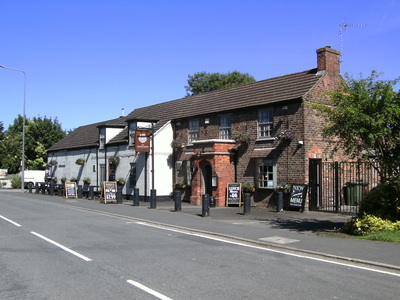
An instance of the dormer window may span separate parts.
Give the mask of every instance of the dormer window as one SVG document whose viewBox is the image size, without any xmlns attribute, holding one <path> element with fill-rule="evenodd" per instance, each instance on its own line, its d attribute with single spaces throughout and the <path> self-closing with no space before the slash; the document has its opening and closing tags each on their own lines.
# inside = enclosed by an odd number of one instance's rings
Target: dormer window
<svg viewBox="0 0 400 300">
<path fill-rule="evenodd" d="M 129 130 L 128 128 L 129 133 L 128 136 L 128 140 L 129 146 L 134 146 L 135 144 L 135 134 L 137 127 L 137 123 L 135 122 L 130 122 L 129 125 Z"/>
<path fill-rule="evenodd" d="M 105 138 L 106 140 L 105 132 L 105 128 L 100 128 L 99 131 L 99 149 L 104 149 L 105 145 Z"/>
</svg>

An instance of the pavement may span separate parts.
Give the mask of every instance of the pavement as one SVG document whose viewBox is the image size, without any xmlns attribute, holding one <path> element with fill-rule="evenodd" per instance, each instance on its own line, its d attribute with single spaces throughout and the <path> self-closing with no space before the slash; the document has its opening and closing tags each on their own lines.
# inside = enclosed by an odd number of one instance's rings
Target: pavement
<svg viewBox="0 0 400 300">
<path fill-rule="evenodd" d="M 17 192 L 6 192 L 12 197 L 26 197 L 31 199 L 51 202 L 80 208 L 100 211 L 109 214 L 123 216 L 136 220 L 187 230 L 196 233 L 204 233 L 231 240 L 314 255 L 346 261 L 354 262 L 393 270 L 400 271 L 400 243 L 393 243 L 363 240 L 355 239 L 338 231 L 351 216 L 324 212 L 311 212 L 287 211 L 277 212 L 269 208 L 251 207 L 250 212 L 245 214 L 243 207 L 234 206 L 210 208 L 208 216 L 203 216 L 201 206 L 194 206 L 182 201 L 181 211 L 177 212 L 173 201 L 157 202 L 155 209 L 150 208 L 150 202 L 140 202 L 138 206 L 133 206 L 133 202 L 124 200 L 122 204 L 101 204 L 98 200 L 76 199 L 66 199 L 61 197 Z M 1 197 L 4 190 L 0 190 Z"/>
</svg>

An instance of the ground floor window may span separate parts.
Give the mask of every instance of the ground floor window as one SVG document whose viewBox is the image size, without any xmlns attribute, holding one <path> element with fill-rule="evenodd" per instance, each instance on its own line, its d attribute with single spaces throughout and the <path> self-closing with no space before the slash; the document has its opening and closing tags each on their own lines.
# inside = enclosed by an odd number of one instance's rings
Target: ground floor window
<svg viewBox="0 0 400 300">
<path fill-rule="evenodd" d="M 272 160 L 259 160 L 258 165 L 258 175 L 257 173 L 258 180 L 258 187 L 261 188 L 272 188 L 276 187 L 277 183 L 277 179 L 276 162 Z"/>
<path fill-rule="evenodd" d="M 107 180 L 106 179 L 106 174 L 105 170 L 106 172 L 105 166 L 106 165 L 102 164 L 100 166 L 100 182 L 102 185 L 103 181 Z"/>
</svg>

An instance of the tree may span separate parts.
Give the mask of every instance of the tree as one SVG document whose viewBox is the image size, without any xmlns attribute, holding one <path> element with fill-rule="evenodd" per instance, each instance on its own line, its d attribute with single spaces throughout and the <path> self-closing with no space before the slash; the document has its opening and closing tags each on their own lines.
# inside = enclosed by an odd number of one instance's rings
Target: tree
<svg viewBox="0 0 400 300">
<path fill-rule="evenodd" d="M 356 80 L 346 75 L 346 82 L 337 90 L 329 94 L 333 105 L 314 104 L 324 118 L 327 124 L 323 130 L 323 135 L 335 145 L 334 149 L 342 148 L 346 154 L 354 158 L 359 158 L 371 164 L 379 174 L 383 185 L 389 186 L 398 192 L 394 193 L 400 195 L 400 92 L 395 91 L 395 85 L 400 82 L 400 77 L 393 80 L 378 80 L 379 74 L 374 70 L 369 77 Z M 400 207 L 400 197 L 392 198 L 393 207 Z"/>
<path fill-rule="evenodd" d="M 368 78 L 356 80 L 346 75 L 346 83 L 337 90 L 331 93 L 332 106 L 320 105 L 315 105 L 327 122 L 323 131 L 323 135 L 335 143 L 335 150 L 339 147 L 344 149 L 345 153 L 353 157 L 360 157 L 374 165 L 378 166 L 377 170 L 384 182 L 400 182 L 400 93 L 394 90 L 394 86 L 399 82 L 400 78 L 393 80 L 376 80 L 381 75 L 374 71 Z"/>
<path fill-rule="evenodd" d="M 26 169 L 44 169 L 46 165 L 47 155 L 46 149 L 47 149 L 66 135 L 57 119 L 36 117 L 31 120 L 26 119 L 25 124 L 25 165 Z M 22 140 L 23 118 L 19 115 L 9 127 L 6 131 L 0 147 L 0 153 L 4 153 L 0 158 L 0 163 L 3 168 L 7 168 L 10 173 L 16 173 L 21 170 Z"/>
<path fill-rule="evenodd" d="M 187 92 L 187 95 L 195 95 L 216 90 L 235 86 L 256 81 L 255 78 L 247 73 L 241 73 L 237 71 L 229 72 L 227 74 L 215 73 L 198 72 L 193 75 L 188 75 L 188 84 L 185 88 Z"/>
</svg>

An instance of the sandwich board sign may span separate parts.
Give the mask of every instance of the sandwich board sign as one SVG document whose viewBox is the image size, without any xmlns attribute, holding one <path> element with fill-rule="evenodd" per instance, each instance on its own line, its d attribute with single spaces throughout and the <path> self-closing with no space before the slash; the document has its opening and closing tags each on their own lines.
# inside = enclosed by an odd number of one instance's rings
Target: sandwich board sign
<svg viewBox="0 0 400 300">
<path fill-rule="evenodd" d="M 227 193 L 226 206 L 228 206 L 230 204 L 236 204 L 240 206 L 241 206 L 242 201 L 241 200 L 241 183 L 228 183 L 227 188 Z"/>
<path fill-rule="evenodd" d="M 102 190 L 105 204 L 110 203 L 117 203 L 117 185 L 116 181 L 106 181 L 104 182 L 103 183 L 103 188 Z"/>
<path fill-rule="evenodd" d="M 77 198 L 77 183 L 75 182 L 65 182 L 64 185 L 65 194 L 66 198 Z"/>
<path fill-rule="evenodd" d="M 307 189 L 307 185 L 305 184 L 293 184 L 292 187 L 292 191 L 289 202 L 289 208 L 301 210 L 304 210 L 304 206 L 306 197 Z"/>
</svg>

